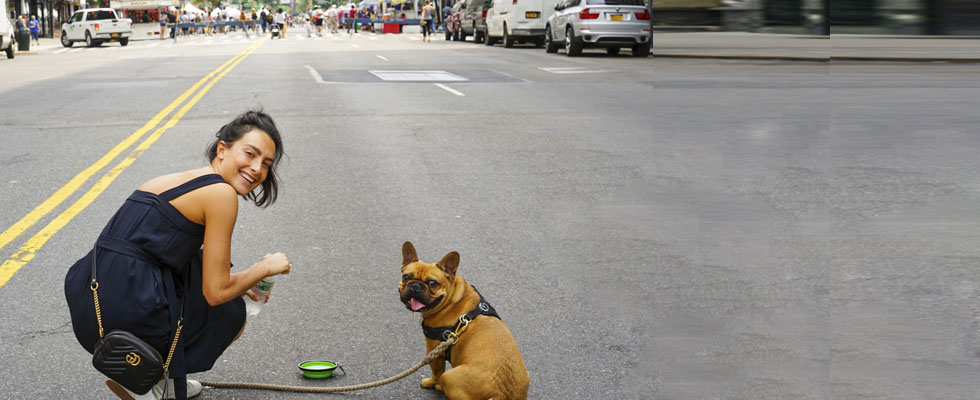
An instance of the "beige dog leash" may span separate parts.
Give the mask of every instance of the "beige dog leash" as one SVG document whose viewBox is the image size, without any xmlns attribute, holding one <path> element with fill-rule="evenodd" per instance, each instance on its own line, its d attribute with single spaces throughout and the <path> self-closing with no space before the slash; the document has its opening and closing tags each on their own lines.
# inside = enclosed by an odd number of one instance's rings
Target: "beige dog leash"
<svg viewBox="0 0 980 400">
<path fill-rule="evenodd" d="M 381 386 L 401 379 L 413 373 L 436 358 L 442 355 L 448 347 L 452 345 L 457 341 L 458 335 L 454 335 L 447 340 L 443 342 L 430 352 L 417 364 L 411 368 L 401 373 L 390 378 L 370 383 L 350 386 L 336 387 L 318 387 L 296 386 L 242 382 L 222 382 L 200 381 L 203 386 L 218 388 L 227 388 L 250 389 L 296 392 L 313 393 L 329 393 L 360 390 Z M 462 333 L 461 329 L 458 333 Z"/>
</svg>

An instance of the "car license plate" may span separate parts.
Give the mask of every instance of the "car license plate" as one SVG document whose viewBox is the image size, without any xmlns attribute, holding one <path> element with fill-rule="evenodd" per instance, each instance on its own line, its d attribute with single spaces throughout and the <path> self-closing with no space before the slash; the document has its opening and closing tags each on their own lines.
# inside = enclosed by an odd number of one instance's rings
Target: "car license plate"
<svg viewBox="0 0 980 400">
<path fill-rule="evenodd" d="M 610 15 L 610 21 L 623 21 L 623 15 L 619 14 L 613 14 L 615 15 Z"/>
<path fill-rule="evenodd" d="M 539 13 L 537 12 L 526 12 L 526 18 L 537 18 L 539 17 Z"/>
<path fill-rule="evenodd" d="M 112 32 L 111 37 L 117 37 L 120 35 L 117 33 L 113 33 Z"/>
</svg>

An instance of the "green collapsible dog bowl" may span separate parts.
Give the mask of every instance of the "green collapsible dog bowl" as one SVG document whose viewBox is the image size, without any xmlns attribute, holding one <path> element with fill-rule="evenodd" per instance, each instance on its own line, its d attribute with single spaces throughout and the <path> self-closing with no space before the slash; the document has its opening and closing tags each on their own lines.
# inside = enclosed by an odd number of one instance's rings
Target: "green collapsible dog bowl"
<svg viewBox="0 0 980 400">
<path fill-rule="evenodd" d="M 339 367 L 342 372 L 346 374 L 342 366 L 334 362 L 328 361 L 305 361 L 298 364 L 299 369 L 302 371 L 305 377 L 315 379 L 322 379 L 331 377 L 335 369 Z"/>
</svg>

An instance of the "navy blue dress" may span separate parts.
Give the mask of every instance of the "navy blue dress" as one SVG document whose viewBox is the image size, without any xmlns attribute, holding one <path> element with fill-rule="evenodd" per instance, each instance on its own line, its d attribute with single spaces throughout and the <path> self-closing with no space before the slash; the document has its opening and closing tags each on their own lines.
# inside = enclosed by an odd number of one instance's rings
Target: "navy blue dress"
<svg viewBox="0 0 980 400">
<path fill-rule="evenodd" d="M 246 319 L 244 301 L 238 298 L 212 308 L 204 298 L 201 285 L 204 226 L 190 221 L 171 205 L 170 201 L 201 187 L 225 182 L 219 175 L 209 174 L 194 179 L 158 195 L 137 190 L 130 196 L 107 224 L 96 243 L 98 290 L 104 333 L 117 329 L 129 331 L 153 346 L 166 359 L 172 342 L 181 299 L 184 295 L 184 285 L 190 285 L 184 312 L 184 327 L 171 366 L 171 377 L 181 377 L 189 373 L 209 370 L 241 329 Z M 90 287 L 92 253 L 88 252 L 70 268 L 65 279 L 65 293 L 76 338 L 90 354 L 100 337 Z M 184 271 L 189 269 L 188 282 L 184 282 Z M 168 295 L 177 299 L 175 304 L 168 300 Z"/>
</svg>

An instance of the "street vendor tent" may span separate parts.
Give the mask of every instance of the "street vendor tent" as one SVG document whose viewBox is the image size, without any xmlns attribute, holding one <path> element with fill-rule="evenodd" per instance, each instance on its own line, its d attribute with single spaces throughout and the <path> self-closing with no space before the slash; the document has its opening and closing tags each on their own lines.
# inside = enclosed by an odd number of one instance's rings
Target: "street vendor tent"
<svg viewBox="0 0 980 400">
<path fill-rule="evenodd" d="M 184 13 L 192 14 L 197 15 L 206 15 L 206 12 L 205 12 L 197 7 L 193 4 L 188 2 L 183 6 L 182 11 Z"/>
</svg>

